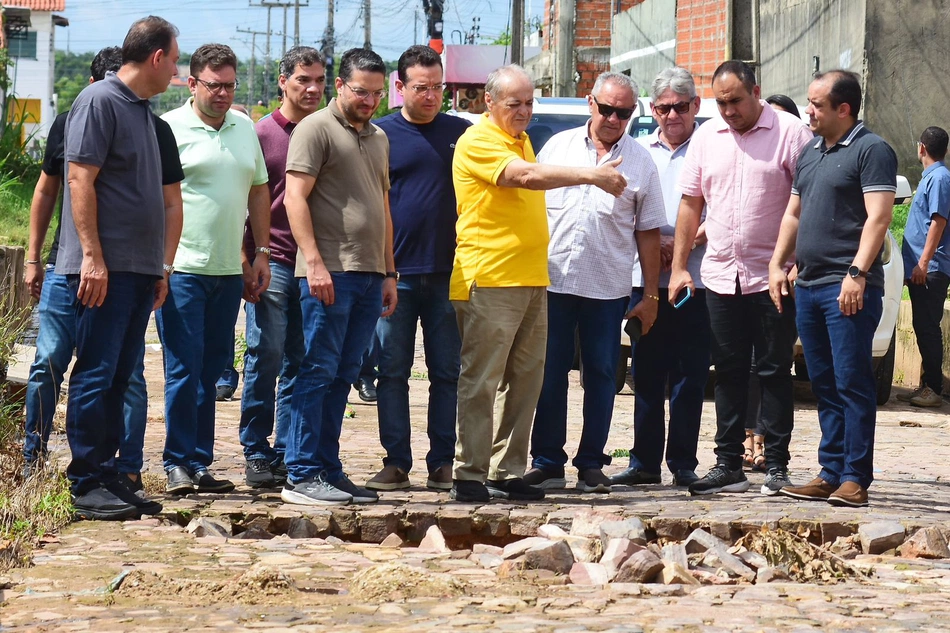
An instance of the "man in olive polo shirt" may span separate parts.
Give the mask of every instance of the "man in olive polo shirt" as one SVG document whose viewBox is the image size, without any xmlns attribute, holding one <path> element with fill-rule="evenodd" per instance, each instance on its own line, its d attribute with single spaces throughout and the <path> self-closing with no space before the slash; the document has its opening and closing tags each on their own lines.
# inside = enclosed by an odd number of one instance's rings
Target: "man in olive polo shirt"
<svg viewBox="0 0 950 633">
<path fill-rule="evenodd" d="M 339 440 L 348 391 L 359 375 L 361 359 L 380 316 L 389 316 L 396 308 L 396 277 L 392 246 L 392 225 L 388 206 L 389 174 L 389 143 L 385 133 L 369 122 L 385 95 L 385 63 L 371 50 L 353 48 L 342 56 L 335 84 L 337 95 L 326 108 L 302 119 L 291 136 L 286 165 L 285 206 L 293 235 L 299 247 L 295 274 L 298 278 L 305 347 L 291 402 L 291 422 L 285 455 L 288 478 L 280 497 L 286 502 L 307 505 L 340 505 L 378 501 L 376 492 L 354 485 L 345 474 L 339 458 Z"/>
<path fill-rule="evenodd" d="M 233 358 L 233 331 L 242 295 L 252 301 L 267 288 L 270 277 L 268 257 L 270 206 L 267 172 L 260 144 L 250 118 L 230 109 L 236 86 L 237 59 L 229 46 L 210 44 L 199 47 L 191 58 L 189 85 L 192 97 L 184 106 L 163 115 L 175 134 L 185 176 L 182 186 L 184 224 L 166 302 L 155 319 L 164 350 L 166 439 L 163 457 L 169 493 L 225 492 L 234 488 L 233 482 L 214 478 L 208 470 L 213 460 L 215 399 L 215 382 Z M 248 262 L 242 247 L 246 217 L 258 246 L 252 262 Z"/>
<path fill-rule="evenodd" d="M 623 159 L 619 158 L 594 167 L 580 168 L 538 163 L 525 130 L 532 116 L 534 86 L 531 78 L 520 66 L 510 65 L 490 73 L 484 93 L 488 112 L 459 138 L 453 161 L 453 178 L 458 204 L 457 245 L 449 296 L 455 308 L 461 339 L 461 371 L 458 384 L 457 440 L 451 497 L 462 502 L 487 502 L 491 496 L 516 500 L 543 499 L 543 489 L 525 484 L 522 478 L 526 466 L 531 423 L 542 386 L 547 328 L 548 232 L 544 190 L 582 184 L 593 185 L 619 197 L 627 183 L 615 168 Z M 496 394 L 501 416 L 497 430 L 493 433 Z"/>
</svg>

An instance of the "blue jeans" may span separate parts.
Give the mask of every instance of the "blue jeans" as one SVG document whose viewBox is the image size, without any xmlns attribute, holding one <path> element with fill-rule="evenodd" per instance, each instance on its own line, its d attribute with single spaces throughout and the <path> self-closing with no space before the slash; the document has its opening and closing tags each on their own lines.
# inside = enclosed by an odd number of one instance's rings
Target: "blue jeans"
<svg viewBox="0 0 950 633">
<path fill-rule="evenodd" d="M 710 361 L 710 332 L 705 290 L 697 290 L 681 308 L 673 308 L 668 301 L 668 289 L 659 289 L 659 306 L 657 320 L 653 328 L 633 346 L 633 370 L 635 389 L 634 427 L 635 439 L 630 454 L 630 466 L 654 474 L 660 474 L 664 451 L 665 403 L 668 384 L 669 388 L 669 426 L 666 438 L 666 463 L 671 472 L 686 470 L 695 471 L 698 464 L 696 455 L 701 421 L 705 387 L 708 380 Z M 634 288 L 631 302 L 634 306 L 642 300 L 643 288 Z"/>
<path fill-rule="evenodd" d="M 383 461 L 385 466 L 394 465 L 408 472 L 413 464 L 410 443 L 409 380 L 414 359 L 417 322 L 421 320 L 426 363 L 430 385 L 427 416 L 427 431 L 430 447 L 426 457 L 428 471 L 433 472 L 443 465 L 452 464 L 456 439 L 457 386 L 460 369 L 460 340 L 455 311 L 449 299 L 449 273 L 439 274 L 403 275 L 397 283 L 399 301 L 395 312 L 389 317 L 378 320 L 376 336 L 380 342 L 378 394 L 378 414 L 380 441 L 387 454 Z"/>
<path fill-rule="evenodd" d="M 292 267 L 272 261 L 270 265 L 271 275 L 270 285 L 260 297 L 259 303 L 245 303 L 247 349 L 244 359 L 244 389 L 242 395 L 240 427 L 240 439 L 246 460 L 265 459 L 272 463 L 282 460 L 286 447 L 291 415 L 290 406 L 295 381 L 304 352 L 304 348 L 299 289 Z M 273 448 L 267 438 L 275 432 Z"/>
<path fill-rule="evenodd" d="M 361 362 L 361 366 L 358 378 L 364 380 L 375 383 L 378 377 L 378 368 L 380 353 L 380 343 L 379 336 L 374 332 L 370 340 L 369 344 L 362 357 Z"/>
<path fill-rule="evenodd" d="M 832 283 L 810 287 L 796 286 L 797 324 L 813 392 L 817 399 L 820 426 L 822 434 L 819 449 L 820 477 L 835 487 L 846 481 L 855 482 L 867 490 L 873 480 L 873 450 L 876 419 L 876 384 L 873 367 L 872 348 L 873 336 L 883 311 L 883 288 L 867 286 L 864 292 L 864 308 L 852 316 L 845 316 L 839 309 L 840 284 Z"/>
<path fill-rule="evenodd" d="M 536 411 L 531 438 L 532 467 L 546 470 L 563 468 L 568 457 L 564 449 L 566 443 L 568 376 L 574 356 L 574 331 L 578 330 L 584 385 L 582 434 L 573 464 L 578 470 L 599 469 L 611 462 L 611 457 L 603 453 L 609 432 L 616 390 L 615 378 L 620 346 L 620 328 L 628 303 L 627 297 L 609 300 L 601 300 L 548 292 L 548 332 L 543 384 Z"/>
<path fill-rule="evenodd" d="M 339 456 L 339 441 L 347 396 L 359 373 L 362 357 L 369 343 L 382 308 L 382 275 L 362 272 L 333 272 L 332 276 L 335 298 L 333 305 L 327 305 L 311 295 L 306 278 L 298 279 L 305 346 L 305 352 L 299 369 L 291 402 L 291 422 L 285 456 L 290 482 L 296 483 L 325 474 L 327 480 L 332 483 L 344 476 Z"/>
<path fill-rule="evenodd" d="M 170 276 L 169 292 L 165 302 L 156 315 L 156 322 L 163 347 L 165 366 L 165 401 L 166 441 L 163 455 L 165 471 L 180 466 L 192 473 L 210 466 L 213 460 L 215 413 L 215 384 L 233 355 L 233 332 L 243 290 L 241 275 L 217 276 L 175 273 Z"/>
<path fill-rule="evenodd" d="M 46 453 L 56 406 L 64 376 L 75 349 L 77 300 L 75 291 L 70 290 L 66 276 L 56 274 L 52 266 L 47 266 L 38 308 L 40 328 L 36 341 L 36 353 L 30 372 L 27 387 L 24 451 L 24 460 L 31 464 Z M 116 465 L 120 473 L 137 473 L 142 469 L 144 436 L 147 417 L 147 400 L 143 361 L 145 347 L 143 337 L 137 363 L 124 396 L 124 429 Z"/>
<path fill-rule="evenodd" d="M 227 365 L 216 383 L 216 387 L 229 387 L 233 390 L 237 389 L 239 381 L 239 372 L 235 369 L 233 360 L 234 348 L 232 343 L 232 360 Z M 235 338 L 235 333 L 232 331 L 232 342 Z"/>
<path fill-rule="evenodd" d="M 76 315 L 76 360 L 71 375 L 67 401 L 66 430 L 72 457 L 67 473 L 74 496 L 80 496 L 114 479 L 117 473 L 115 455 L 121 445 L 124 427 L 123 398 L 129 386 L 130 378 L 141 361 L 145 333 L 154 299 L 155 276 L 113 271 L 109 276 L 106 298 L 101 306 L 88 308 L 77 304 Z M 68 288 L 74 297 L 79 288 L 79 275 L 69 275 Z"/>
</svg>

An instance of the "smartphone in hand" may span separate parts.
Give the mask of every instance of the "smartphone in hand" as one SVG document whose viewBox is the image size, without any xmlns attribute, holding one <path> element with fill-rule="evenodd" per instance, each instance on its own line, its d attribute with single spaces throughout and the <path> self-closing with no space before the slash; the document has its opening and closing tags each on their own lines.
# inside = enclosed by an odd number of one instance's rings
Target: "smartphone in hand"
<svg viewBox="0 0 950 633">
<path fill-rule="evenodd" d="M 641 337 L 642 331 L 642 323 L 639 317 L 634 317 L 627 320 L 624 329 L 633 344 L 634 343 L 638 342 Z"/>
<path fill-rule="evenodd" d="M 689 286 L 685 286 L 677 295 L 673 307 L 677 309 L 682 307 L 692 296 L 692 292 Z"/>
</svg>

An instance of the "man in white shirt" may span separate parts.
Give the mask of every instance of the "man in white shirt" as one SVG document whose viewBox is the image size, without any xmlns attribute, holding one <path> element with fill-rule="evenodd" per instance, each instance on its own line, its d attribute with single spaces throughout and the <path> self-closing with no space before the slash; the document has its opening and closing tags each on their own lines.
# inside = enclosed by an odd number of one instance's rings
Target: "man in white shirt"
<svg viewBox="0 0 950 633">
<path fill-rule="evenodd" d="M 673 476 L 674 485 L 687 486 L 698 478 L 695 472 L 698 462 L 696 457 L 705 386 L 708 379 L 710 360 L 710 330 L 704 290 L 699 273 L 705 249 L 705 230 L 702 224 L 693 241 L 687 267 L 696 283 L 691 297 L 674 307 L 669 301 L 668 291 L 674 236 L 681 194 L 677 185 L 693 133 L 698 127 L 695 120 L 700 104 L 693 77 L 685 68 L 674 67 L 662 70 L 653 82 L 651 110 L 658 124 L 656 132 L 637 140 L 649 153 L 659 171 L 666 211 L 666 224 L 660 228 L 661 238 L 660 306 L 657 326 L 634 346 L 633 366 L 636 397 L 634 415 L 634 442 L 628 468 L 612 476 L 611 481 L 616 485 L 660 484 L 665 441 L 665 461 Z M 633 296 L 642 295 L 644 282 L 639 266 L 634 266 Z M 669 387 L 669 428 L 665 437 L 667 384 Z"/>
<path fill-rule="evenodd" d="M 657 316 L 661 226 L 666 224 L 662 190 L 655 166 L 647 151 L 626 134 L 626 127 L 635 110 L 638 87 L 628 76 L 606 72 L 598 77 L 588 101 L 592 118 L 586 125 L 554 135 L 538 155 L 539 162 L 575 167 L 593 167 L 622 157 L 617 169 L 628 181 L 624 192 L 616 198 L 589 184 L 550 190 L 545 194 L 550 234 L 549 252 L 548 334 L 543 386 L 537 407 L 531 441 L 532 469 L 523 477 L 527 483 L 549 489 L 564 487 L 568 376 L 574 354 L 574 331 L 578 330 L 584 374 L 584 423 L 580 444 L 572 464 L 579 470 L 577 488 L 587 492 L 609 492 L 611 483 L 601 470 L 611 459 L 603 453 L 610 427 L 615 391 L 615 371 L 619 355 L 622 318 L 639 318 L 644 335 L 652 326 Z M 644 279 L 644 299 L 627 313 L 633 264 L 639 250 Z"/>
</svg>

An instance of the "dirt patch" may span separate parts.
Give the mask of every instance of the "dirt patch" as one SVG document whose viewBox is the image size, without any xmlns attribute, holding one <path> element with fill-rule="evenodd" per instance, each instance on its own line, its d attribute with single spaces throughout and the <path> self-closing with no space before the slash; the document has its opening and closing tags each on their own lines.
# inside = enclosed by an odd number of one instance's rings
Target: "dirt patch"
<svg viewBox="0 0 950 633">
<path fill-rule="evenodd" d="M 127 575 L 114 593 L 118 596 L 134 599 L 148 599 L 152 601 L 173 601 L 177 603 L 197 604 L 224 601 L 236 602 L 242 604 L 255 604 L 271 601 L 276 598 L 284 599 L 291 595 L 299 593 L 295 581 L 282 572 L 262 565 L 255 565 L 237 577 L 227 581 L 219 581 L 196 579 L 183 579 L 141 570 L 134 570 Z"/>
<path fill-rule="evenodd" d="M 467 589 L 466 584 L 446 574 L 435 573 L 398 563 L 386 563 L 367 568 L 354 575 L 351 584 L 351 593 L 358 599 L 374 602 L 399 600 L 403 599 L 453 597 L 465 593 Z"/>
</svg>

